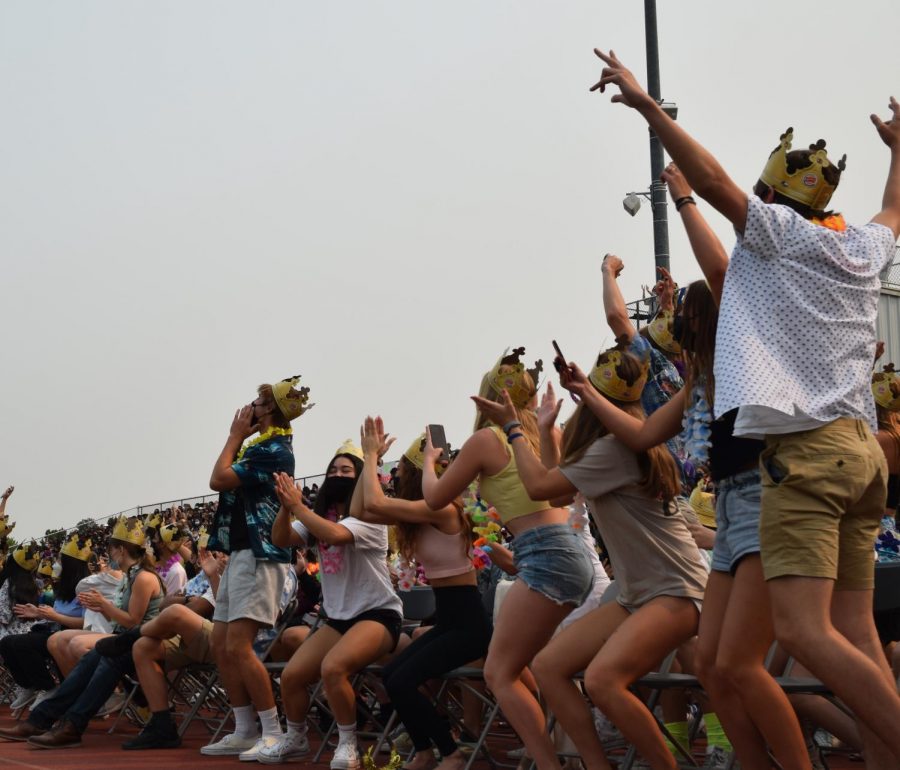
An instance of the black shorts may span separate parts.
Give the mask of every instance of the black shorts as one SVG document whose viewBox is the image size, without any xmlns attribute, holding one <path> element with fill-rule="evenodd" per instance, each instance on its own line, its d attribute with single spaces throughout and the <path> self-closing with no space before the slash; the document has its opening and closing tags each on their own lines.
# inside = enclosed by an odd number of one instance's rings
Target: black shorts
<svg viewBox="0 0 900 770">
<path fill-rule="evenodd" d="M 400 635 L 402 624 L 402 616 L 395 611 L 384 609 L 367 610 L 350 619 L 327 619 L 325 624 L 342 635 L 360 621 L 373 621 L 379 623 L 385 627 L 392 637 L 393 643 L 391 651 L 396 647 Z"/>
</svg>

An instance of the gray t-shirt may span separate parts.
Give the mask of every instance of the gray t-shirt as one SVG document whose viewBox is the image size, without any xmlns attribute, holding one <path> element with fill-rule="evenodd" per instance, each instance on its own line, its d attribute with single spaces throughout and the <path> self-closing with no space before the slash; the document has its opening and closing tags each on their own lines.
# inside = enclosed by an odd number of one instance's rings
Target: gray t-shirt
<svg viewBox="0 0 900 770">
<path fill-rule="evenodd" d="M 595 441 L 578 461 L 559 469 L 585 497 L 609 555 L 620 591 L 617 601 L 627 608 L 636 609 L 657 596 L 665 595 L 702 600 L 708 575 L 706 564 L 679 511 L 667 516 L 662 502 L 647 495 L 639 486 L 641 475 L 635 454 L 610 434 Z"/>
</svg>

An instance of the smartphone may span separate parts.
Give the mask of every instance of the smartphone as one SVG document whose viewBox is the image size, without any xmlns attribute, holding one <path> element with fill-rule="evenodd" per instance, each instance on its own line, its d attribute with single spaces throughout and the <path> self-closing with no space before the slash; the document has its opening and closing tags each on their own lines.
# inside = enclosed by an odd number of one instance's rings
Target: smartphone
<svg viewBox="0 0 900 770">
<path fill-rule="evenodd" d="M 552 340 L 552 344 L 555 351 L 557 355 L 553 362 L 554 367 L 558 373 L 566 366 L 566 359 L 561 350 L 558 344 L 555 340 Z"/>
<path fill-rule="evenodd" d="M 439 459 L 443 462 L 449 462 L 450 458 L 450 449 L 445 434 L 444 426 L 436 424 L 432 424 L 428 426 L 428 431 L 431 438 L 432 445 L 436 448 L 441 448 L 442 454 Z"/>
</svg>

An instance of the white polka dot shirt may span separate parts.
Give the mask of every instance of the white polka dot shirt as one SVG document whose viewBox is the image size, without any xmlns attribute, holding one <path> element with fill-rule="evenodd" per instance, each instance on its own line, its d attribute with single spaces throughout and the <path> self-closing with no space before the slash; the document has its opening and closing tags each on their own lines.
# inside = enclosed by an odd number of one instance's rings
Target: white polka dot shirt
<svg viewBox="0 0 900 770">
<path fill-rule="evenodd" d="M 879 274 L 894 254 L 893 232 L 882 224 L 849 225 L 842 233 L 811 223 L 786 206 L 763 203 L 757 196 L 750 196 L 744 234 L 739 234 L 726 275 L 717 332 L 714 370 L 716 379 L 714 413 L 717 417 L 741 406 L 762 406 L 792 417 L 828 422 L 841 417 L 865 418 L 876 431 L 874 401 L 869 387 L 875 347 L 875 323 L 880 285 Z M 743 425 L 742 433 L 775 433 L 769 425 Z M 764 413 L 768 410 L 747 410 L 747 414 Z"/>
</svg>

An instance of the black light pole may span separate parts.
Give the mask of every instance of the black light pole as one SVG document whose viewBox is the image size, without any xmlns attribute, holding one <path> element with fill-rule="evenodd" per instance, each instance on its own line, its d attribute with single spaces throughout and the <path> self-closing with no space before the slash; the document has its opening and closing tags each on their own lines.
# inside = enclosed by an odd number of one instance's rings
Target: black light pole
<svg viewBox="0 0 900 770">
<path fill-rule="evenodd" d="M 650 128 L 651 185 L 650 192 L 653 216 L 655 265 L 668 270 L 670 266 L 667 215 L 666 185 L 659 180 L 664 168 L 664 153 L 662 144 L 654 131 Z M 655 0 L 645 0 L 645 24 L 648 88 L 649 95 L 657 102 L 661 102 L 656 4 Z"/>
</svg>

